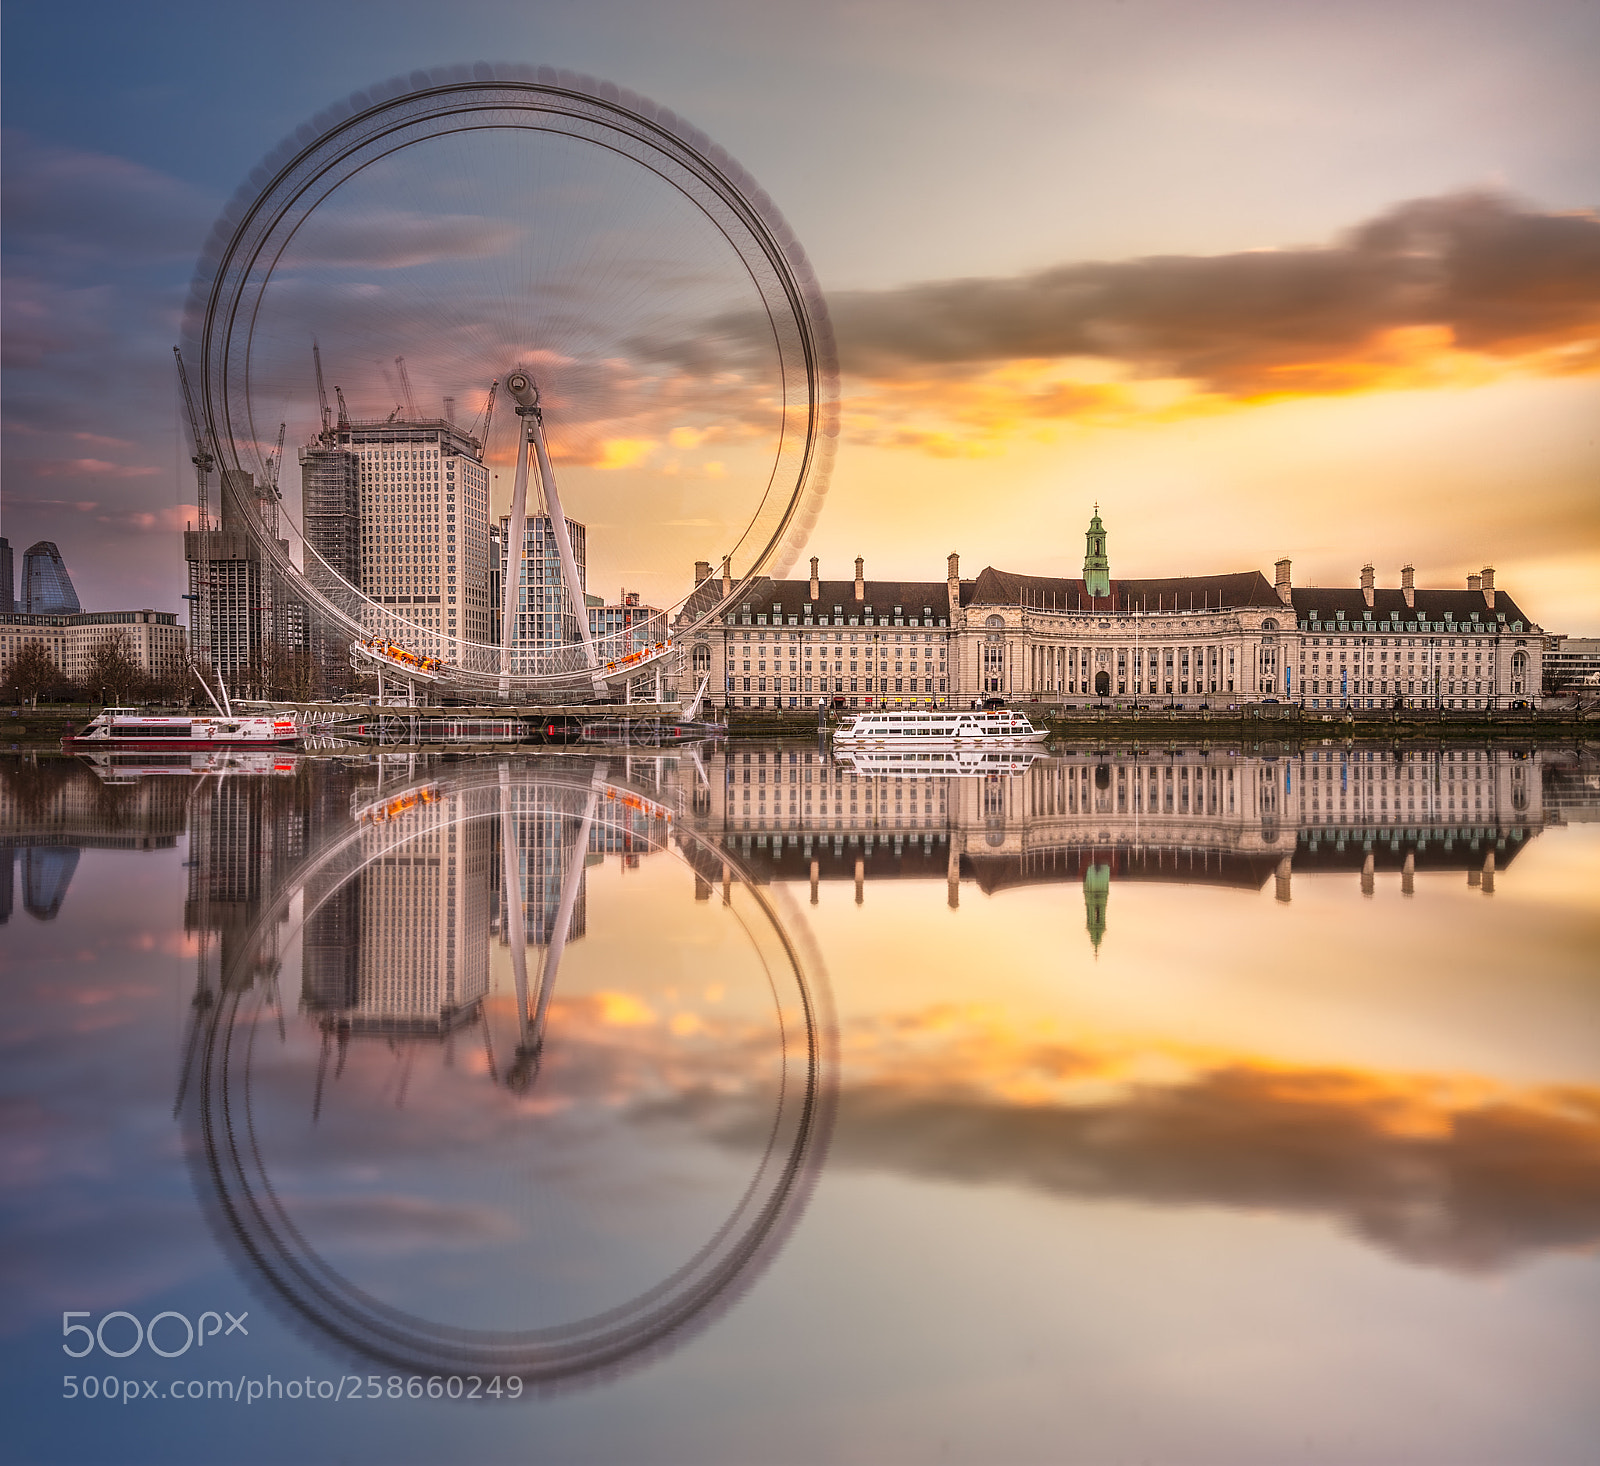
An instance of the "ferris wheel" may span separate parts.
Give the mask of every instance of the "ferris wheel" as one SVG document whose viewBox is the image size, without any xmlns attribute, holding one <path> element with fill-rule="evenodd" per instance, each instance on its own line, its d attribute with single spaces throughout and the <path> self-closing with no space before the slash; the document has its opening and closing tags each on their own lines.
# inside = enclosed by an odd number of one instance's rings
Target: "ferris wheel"
<svg viewBox="0 0 1600 1466">
<path fill-rule="evenodd" d="M 268 575 L 326 636 L 410 677 L 478 695 L 594 697 L 676 659 L 688 636 L 736 602 L 760 576 L 792 565 L 820 511 L 837 431 L 837 370 L 826 305 L 802 249 L 770 199 L 722 149 L 675 114 L 627 90 L 564 70 L 483 64 L 420 71 L 355 94 L 312 118 L 258 165 L 217 223 L 197 265 L 183 332 L 197 375 L 197 415 L 221 471 L 224 526 L 246 532 Z M 473 534 L 505 519 L 498 551 L 394 504 L 382 531 L 363 520 L 360 563 L 331 556 L 296 511 L 292 478 L 281 508 L 260 486 L 280 482 L 282 423 L 290 439 L 378 462 L 377 444 L 428 421 L 482 467 L 486 490 Z M 440 609 L 449 596 L 386 596 L 382 566 L 425 552 L 439 592 L 478 576 L 476 616 Z M 633 581 L 650 613 L 621 628 L 588 626 L 586 587 Z M 334 424 L 320 375 L 325 362 L 340 406 Z M 502 572 L 494 605 L 486 585 L 491 567 Z"/>
</svg>

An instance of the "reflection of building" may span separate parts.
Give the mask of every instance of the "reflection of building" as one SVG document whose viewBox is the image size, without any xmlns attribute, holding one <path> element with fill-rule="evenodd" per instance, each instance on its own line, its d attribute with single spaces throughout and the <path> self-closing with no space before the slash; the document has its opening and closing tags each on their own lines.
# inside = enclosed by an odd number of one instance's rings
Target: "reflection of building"
<svg viewBox="0 0 1600 1466">
<path fill-rule="evenodd" d="M 343 1034 L 441 1034 L 469 1018 L 488 990 L 488 893 L 493 826 L 484 819 L 462 819 L 462 795 L 407 796 L 399 807 L 383 811 L 362 836 L 361 871 L 329 893 L 316 893 L 317 908 L 308 923 L 301 991 L 305 1008 Z"/>
<path fill-rule="evenodd" d="M 550 947 L 559 913 L 564 876 L 571 862 L 586 859 L 576 844 L 581 824 L 582 802 L 572 791 L 559 786 L 517 784 L 508 789 L 507 795 L 522 892 L 524 936 L 526 946 Z M 573 910 L 565 938 L 576 941 L 587 933 L 586 871 L 580 870 Z M 505 884 L 498 845 L 493 859 L 496 920 L 502 943 L 509 939 L 502 906 Z"/>
<path fill-rule="evenodd" d="M 4 862 L 4 901 L 0 903 L 0 922 L 8 918 L 12 909 L 12 872 L 20 864 L 24 908 L 39 920 L 53 919 L 62 909 L 82 848 L 139 851 L 175 848 L 185 820 L 184 790 L 171 780 L 107 785 L 78 760 L 20 760 L 6 764 L 0 783 L 0 861 Z"/>
<path fill-rule="evenodd" d="M 695 828 L 767 879 L 820 882 L 850 880 L 860 901 L 868 880 L 892 878 L 944 879 L 952 906 L 964 880 L 991 894 L 1020 885 L 1061 883 L 1082 887 L 1091 940 L 1104 935 L 1110 884 L 1121 880 L 1216 884 L 1259 890 L 1272 880 L 1279 899 L 1289 900 L 1293 870 L 1356 872 L 1367 888 L 1385 870 L 1400 875 L 1405 890 L 1417 870 L 1457 869 L 1492 892 L 1495 877 L 1550 820 L 1574 817 L 1567 811 L 1600 806 L 1600 775 L 1564 772 L 1572 756 L 1554 750 L 1394 749 L 1340 744 L 1269 755 L 1196 748 L 1153 753 L 1123 748 L 1018 758 L 1013 771 L 969 777 L 930 773 L 876 773 L 808 748 L 740 744 L 706 758 L 704 779 L 685 770 L 684 804 Z M 1546 809 L 1547 791 L 1564 790 L 1561 814 Z M 692 852 L 703 881 L 719 874 Z"/>
<path fill-rule="evenodd" d="M 960 579 L 958 556 L 950 555 L 945 582 L 870 581 L 858 558 L 854 582 L 820 580 L 814 558 L 810 580 L 758 580 L 717 625 L 694 633 L 691 666 L 712 673 L 730 707 L 806 707 L 840 697 L 850 707 L 962 705 L 988 695 L 1059 702 L 1139 702 L 1190 708 L 1273 699 L 1319 708 L 1417 706 L 1463 709 L 1499 707 L 1539 693 L 1543 634 L 1495 583 L 1492 567 L 1468 577 L 1464 590 L 1419 590 L 1407 565 L 1395 590 L 1377 588 L 1373 566 L 1363 566 L 1359 588 L 1295 589 L 1288 559 L 1277 561 L 1273 582 L 1259 572 L 1127 580 L 1111 576 L 1106 529 L 1097 512 L 1088 526 L 1084 572 L 1080 578 L 1037 576 L 985 568 L 974 581 Z M 726 569 L 720 583 L 702 561 L 684 616 L 700 615 L 730 590 Z"/>
</svg>

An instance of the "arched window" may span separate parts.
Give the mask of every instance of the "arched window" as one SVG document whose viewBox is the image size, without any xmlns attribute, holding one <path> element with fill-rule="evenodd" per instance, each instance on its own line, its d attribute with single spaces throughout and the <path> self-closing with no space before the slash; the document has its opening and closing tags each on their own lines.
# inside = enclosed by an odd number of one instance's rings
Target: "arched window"
<svg viewBox="0 0 1600 1466">
<path fill-rule="evenodd" d="M 708 642 L 700 641 L 694 645 L 692 656 L 692 664 L 694 672 L 699 673 L 709 672 L 711 664 L 711 650 Z"/>
<path fill-rule="evenodd" d="M 1000 628 L 1004 626 L 1004 618 L 997 614 L 992 614 L 985 619 L 985 626 L 989 628 Z"/>
<path fill-rule="evenodd" d="M 1279 622 L 1274 618 L 1269 617 L 1263 621 L 1261 628 L 1263 632 L 1276 632 L 1279 628 Z"/>
</svg>

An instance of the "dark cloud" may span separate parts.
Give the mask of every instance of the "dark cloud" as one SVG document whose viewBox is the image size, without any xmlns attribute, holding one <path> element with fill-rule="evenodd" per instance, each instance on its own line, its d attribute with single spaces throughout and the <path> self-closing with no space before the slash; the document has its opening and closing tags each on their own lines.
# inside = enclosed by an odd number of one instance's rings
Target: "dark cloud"
<svg viewBox="0 0 1600 1466">
<path fill-rule="evenodd" d="M 830 297 L 844 369 L 852 374 L 889 379 L 951 369 L 977 369 L 1016 359 L 1101 358 L 1120 363 L 1141 376 L 1182 378 L 1228 396 L 1341 389 L 1352 367 L 1381 363 L 1394 349 L 1389 334 L 1419 327 L 1447 330 L 1458 347 L 1505 358 L 1554 347 L 1586 347 L 1581 363 L 1594 368 L 1600 328 L 1600 217 L 1592 211 L 1564 214 L 1532 212 L 1497 194 L 1471 193 L 1406 202 L 1328 246 L 1238 253 L 1211 257 L 1163 256 L 1120 262 L 1063 265 L 1022 277 L 934 282 L 875 292 L 846 292 Z"/>
<path fill-rule="evenodd" d="M 1071 1197 L 1296 1213 L 1325 1217 L 1410 1262 L 1470 1271 L 1493 1269 L 1540 1251 L 1591 1248 L 1600 1243 L 1600 1092 L 1511 1095 L 1453 1106 L 1351 1074 L 1232 1066 L 1200 1074 L 1187 1083 L 1137 1086 L 1120 1099 L 1086 1105 L 1010 1104 L 960 1089 L 874 1084 L 844 1089 L 832 1160 L 970 1183 L 1006 1183 Z"/>
</svg>

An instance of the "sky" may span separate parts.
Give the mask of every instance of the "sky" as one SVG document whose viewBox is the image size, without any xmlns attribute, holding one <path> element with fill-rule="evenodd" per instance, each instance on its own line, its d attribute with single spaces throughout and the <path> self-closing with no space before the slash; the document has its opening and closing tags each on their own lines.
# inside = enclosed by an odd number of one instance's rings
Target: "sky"
<svg viewBox="0 0 1600 1466">
<path fill-rule="evenodd" d="M 794 229 L 827 300 L 840 355 L 841 433 L 824 507 L 806 548 L 829 574 L 938 579 L 952 550 L 969 577 L 986 565 L 1039 574 L 1077 574 L 1094 504 L 1106 519 L 1113 574 L 1140 576 L 1264 569 L 1289 556 L 1296 584 L 1351 585 L 1369 560 L 1388 586 L 1413 562 L 1421 585 L 1453 586 L 1484 565 L 1548 631 L 1600 632 L 1600 92 L 1592 85 L 1600 12 L 1591 4 L 1018 3 L 757 5 L 710 0 L 536 4 L 55 5 L 10 0 L 4 12 L 4 532 L 17 551 L 41 537 L 59 543 L 86 607 L 180 606 L 182 528 L 195 498 L 169 357 L 197 254 L 221 207 L 279 140 L 348 92 L 415 69 L 477 59 L 563 66 L 631 87 L 694 123 L 747 168 Z M 761 448 L 757 429 L 722 425 L 669 383 L 559 454 L 571 514 L 590 523 L 591 590 L 631 581 L 662 601 L 683 593 L 692 560 L 723 554 Z M 433 263 L 444 281 L 493 265 L 498 214 L 521 206 L 502 166 L 449 206 L 411 180 L 404 216 L 378 191 L 364 201 L 419 241 L 406 258 L 322 254 L 320 287 L 391 286 Z M 615 231 L 654 243 L 669 237 L 640 202 L 595 179 Z M 427 251 L 439 216 L 457 220 L 454 250 Z M 310 382 L 280 414 L 304 437 Z M 414 375 L 428 378 L 424 344 L 405 344 Z"/>
</svg>

